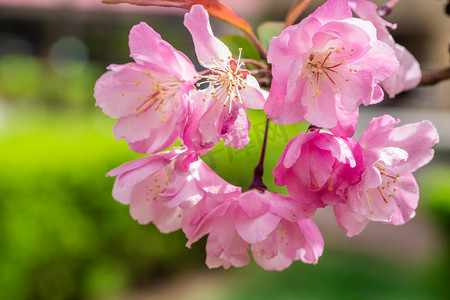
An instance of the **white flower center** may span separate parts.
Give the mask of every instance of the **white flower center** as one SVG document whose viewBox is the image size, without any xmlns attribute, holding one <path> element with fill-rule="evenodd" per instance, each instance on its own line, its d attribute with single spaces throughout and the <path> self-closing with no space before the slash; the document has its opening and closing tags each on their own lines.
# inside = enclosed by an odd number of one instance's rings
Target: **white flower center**
<svg viewBox="0 0 450 300">
<path fill-rule="evenodd" d="M 196 79 L 204 79 L 204 80 L 195 84 L 199 87 L 204 84 L 208 84 L 212 89 L 212 91 L 208 90 L 204 95 L 202 100 L 213 99 L 222 102 L 224 107 L 228 104 L 230 114 L 233 103 L 237 102 L 240 104 L 244 104 L 240 92 L 241 90 L 246 88 L 247 84 L 246 79 L 249 72 L 246 70 L 240 68 L 245 65 L 241 60 L 241 55 L 242 49 L 239 47 L 239 57 L 236 62 L 230 55 L 227 59 L 221 59 L 217 60 L 215 57 L 211 57 L 211 59 L 217 67 L 208 67 L 202 62 L 200 62 L 201 65 L 209 69 L 210 73 L 206 75 L 195 76 Z"/>
</svg>

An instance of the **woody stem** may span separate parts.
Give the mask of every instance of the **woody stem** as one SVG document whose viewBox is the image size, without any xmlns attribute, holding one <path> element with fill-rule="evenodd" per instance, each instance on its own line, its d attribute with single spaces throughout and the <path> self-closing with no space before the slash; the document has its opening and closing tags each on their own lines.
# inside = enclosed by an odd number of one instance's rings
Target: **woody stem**
<svg viewBox="0 0 450 300">
<path fill-rule="evenodd" d="M 266 126 L 264 136 L 260 159 L 258 165 L 255 167 L 254 172 L 253 180 L 249 188 L 250 189 L 266 190 L 267 188 L 263 181 L 262 177 L 263 175 L 263 167 L 266 148 L 267 140 L 269 125 L 269 118 L 267 118 L 266 122 Z"/>
<path fill-rule="evenodd" d="M 449 79 L 450 79 L 450 67 L 445 68 L 433 70 L 423 70 L 422 73 L 422 77 L 421 81 L 419 85 L 421 86 L 425 86 L 432 85 L 444 80 Z"/>
</svg>

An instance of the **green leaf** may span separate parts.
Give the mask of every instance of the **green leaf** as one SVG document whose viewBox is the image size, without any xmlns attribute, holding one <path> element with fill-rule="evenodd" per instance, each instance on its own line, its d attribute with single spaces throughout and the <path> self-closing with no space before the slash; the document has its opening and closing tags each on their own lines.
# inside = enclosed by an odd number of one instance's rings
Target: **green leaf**
<svg viewBox="0 0 450 300">
<path fill-rule="evenodd" d="M 285 27 L 285 26 L 284 22 L 279 22 L 269 21 L 263 23 L 258 27 L 257 32 L 259 38 L 265 49 L 268 49 L 270 40 L 273 38 L 271 37 L 277 36 L 282 32 Z"/>
<path fill-rule="evenodd" d="M 251 41 L 244 37 L 235 35 L 226 35 L 219 38 L 219 39 L 226 44 L 232 53 L 233 55 L 238 56 L 239 54 L 239 48 L 242 48 L 242 52 L 241 57 L 249 59 L 260 60 L 260 56 L 257 49 L 255 47 Z"/>
</svg>

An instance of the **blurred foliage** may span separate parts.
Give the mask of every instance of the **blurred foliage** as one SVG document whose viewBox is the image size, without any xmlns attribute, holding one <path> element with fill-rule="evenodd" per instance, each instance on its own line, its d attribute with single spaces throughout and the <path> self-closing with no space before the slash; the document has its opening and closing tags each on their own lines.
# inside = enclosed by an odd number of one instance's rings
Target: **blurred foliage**
<svg viewBox="0 0 450 300">
<path fill-rule="evenodd" d="M 427 205 L 440 221 L 444 224 L 450 235 L 450 168 L 446 167 L 445 164 L 439 164 L 433 168 L 427 169 L 420 178 L 421 196 L 427 198 Z"/>
<path fill-rule="evenodd" d="M 111 120 L 92 113 L 83 115 L 53 114 L 44 119 L 40 113 L 16 114 L 9 130 L 0 134 L 0 147 L 5 155 L 0 156 L 1 173 L 0 178 L 0 232 L 0 299 L 97 299 L 101 296 L 121 294 L 132 286 L 146 283 L 195 263 L 200 264 L 204 258 L 203 251 L 190 251 L 184 247 L 186 240 L 180 231 L 169 236 L 159 233 L 153 225 L 141 226 L 129 216 L 128 207 L 115 202 L 111 196 L 113 178 L 105 178 L 105 173 L 118 165 L 137 157 L 123 143 L 115 141 L 109 133 L 112 125 Z"/>
<path fill-rule="evenodd" d="M 445 296 L 450 296 L 447 278 L 443 277 L 439 278 L 435 272 L 433 266 L 428 265 L 407 263 L 394 255 L 390 257 L 375 257 L 361 253 L 349 251 L 344 252 L 326 247 L 324 254 L 317 265 L 295 263 L 283 272 L 267 272 L 254 265 L 239 270 L 228 284 L 233 287 L 214 299 L 219 300 L 285 300 L 306 299 L 310 300 L 329 299 L 340 299 L 344 300 L 353 299 L 373 300 L 378 299 L 424 299 L 428 300 L 435 299 L 449 299 Z"/>
<path fill-rule="evenodd" d="M 0 96 L 15 105 L 36 105 L 40 106 L 45 105 L 55 108 L 87 109 L 92 107 L 93 103 L 92 95 L 95 82 L 104 71 L 103 68 L 91 63 L 88 67 L 78 67 L 76 62 L 71 62 L 66 68 L 79 70 L 79 72 L 67 76 L 63 76 L 54 71 L 46 60 L 27 56 L 8 55 L 0 58 Z M 77 64 L 84 64 L 80 62 Z"/>
<path fill-rule="evenodd" d="M 277 36 L 282 32 L 285 27 L 285 26 L 284 22 L 265 21 L 267 22 L 262 23 L 257 29 L 257 33 L 260 40 L 266 50 L 268 50 L 270 41 L 273 37 Z"/>
<path fill-rule="evenodd" d="M 220 37 L 221 41 L 226 44 L 232 54 L 236 57 L 240 57 L 239 49 L 242 49 L 242 57 L 245 58 L 257 60 L 260 60 L 260 56 L 257 50 L 250 40 L 246 38 L 241 36 L 231 35 L 225 35 Z"/>
</svg>

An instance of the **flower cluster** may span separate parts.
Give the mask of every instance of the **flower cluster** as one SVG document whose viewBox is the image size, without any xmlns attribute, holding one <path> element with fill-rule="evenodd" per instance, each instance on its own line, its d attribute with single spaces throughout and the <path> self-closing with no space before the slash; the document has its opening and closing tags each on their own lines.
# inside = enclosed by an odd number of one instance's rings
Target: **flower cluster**
<svg viewBox="0 0 450 300">
<path fill-rule="evenodd" d="M 153 223 L 162 232 L 166 233 L 181 229 L 188 239 L 187 247 L 207 234 L 206 263 L 209 267 L 238 267 L 248 264 L 250 252 L 257 264 L 268 270 L 283 270 L 296 260 L 315 264 L 323 252 L 324 240 L 311 218 L 319 207 L 333 206 L 338 224 L 346 230 L 349 236 L 359 234 L 370 220 L 399 225 L 413 218 L 418 200 L 418 188 L 412 173 L 433 158 L 433 147 L 438 141 L 437 131 L 429 121 L 395 127 L 399 121 L 387 115 L 372 120 L 359 140 L 352 139 L 358 120 L 358 106 L 379 103 L 384 97 L 383 89 L 392 97 L 404 90 L 415 87 L 420 79 L 420 70 L 416 61 L 408 51 L 393 40 L 385 26 L 395 27 L 377 16 L 376 5 L 366 0 L 330 0 L 298 24 L 290 26 L 271 40 L 266 62 L 252 62 L 256 67 L 269 65 L 271 83 L 269 93 L 261 88 L 252 68 L 246 69 L 245 52 L 240 48 L 238 57 L 233 56 L 227 46 L 213 35 L 206 8 L 195 4 L 185 16 L 184 24 L 191 34 L 199 63 L 205 69 L 198 72 L 187 57 L 162 39 L 154 30 L 144 23 L 134 26 L 130 32 L 129 45 L 133 62 L 122 65 L 111 65 L 95 86 L 96 103 L 107 115 L 119 119 L 113 129 L 117 139 L 124 138 L 132 150 L 151 155 L 125 164 L 109 172 L 108 176 L 116 176 L 112 195 L 118 202 L 130 205 L 130 215 L 141 224 Z M 288 143 L 274 171 L 276 185 L 286 186 L 290 197 L 269 191 L 262 183 L 245 191 L 224 181 L 199 158 L 222 140 L 226 146 L 240 149 L 249 144 L 247 108 L 262 109 L 274 123 L 289 124 L 305 120 L 314 125 L 305 133 L 301 133 Z M 161 153 L 178 139 L 181 145 Z M 352 10 L 359 18 L 352 17 Z"/>
</svg>

